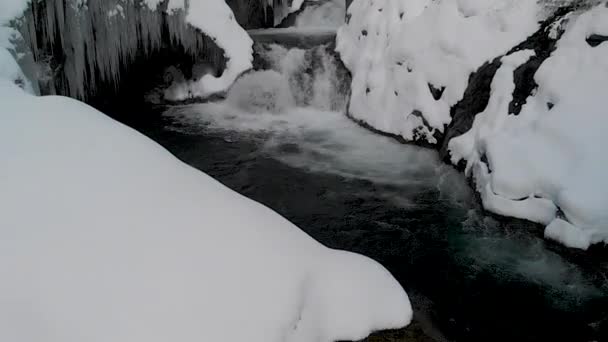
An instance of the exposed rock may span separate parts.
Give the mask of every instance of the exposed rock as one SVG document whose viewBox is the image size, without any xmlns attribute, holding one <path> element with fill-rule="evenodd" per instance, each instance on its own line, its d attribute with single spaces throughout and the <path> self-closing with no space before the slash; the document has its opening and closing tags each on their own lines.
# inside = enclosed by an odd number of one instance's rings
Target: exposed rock
<svg viewBox="0 0 608 342">
<path fill-rule="evenodd" d="M 595 34 L 591 34 L 586 40 L 589 45 L 593 47 L 596 47 L 606 41 L 608 41 L 608 36 Z"/>
<path fill-rule="evenodd" d="M 505 54 L 496 58 L 480 67 L 477 71 L 470 75 L 468 86 L 461 101 L 451 108 L 452 120 L 445 131 L 445 135 L 440 139 L 439 149 L 440 157 L 448 163 L 451 163 L 448 148 L 449 141 L 471 130 L 476 115 L 484 111 L 489 103 L 492 82 L 497 71 L 502 64 L 501 58 L 519 51 L 528 50 L 535 50 L 535 55 L 514 71 L 515 88 L 512 99 L 509 105 L 509 113 L 516 115 L 520 113 L 522 107 L 538 86 L 533 77 L 542 64 L 551 54 L 555 50 L 557 42 L 563 32 L 559 25 L 566 15 L 574 10 L 573 5 L 557 9 L 553 16 L 542 23 L 540 29 L 524 41 Z M 464 163 L 457 165 L 458 169 L 464 169 Z"/>
<path fill-rule="evenodd" d="M 451 112 L 452 120 L 438 146 L 439 148 L 440 157 L 450 163 L 449 158 L 448 145 L 450 140 L 463 134 L 470 130 L 473 124 L 476 115 L 484 111 L 489 102 L 492 81 L 497 71 L 501 65 L 500 58 L 496 58 L 492 62 L 483 64 L 477 71 L 470 75 L 468 85 L 462 100 L 451 108 Z"/>
</svg>

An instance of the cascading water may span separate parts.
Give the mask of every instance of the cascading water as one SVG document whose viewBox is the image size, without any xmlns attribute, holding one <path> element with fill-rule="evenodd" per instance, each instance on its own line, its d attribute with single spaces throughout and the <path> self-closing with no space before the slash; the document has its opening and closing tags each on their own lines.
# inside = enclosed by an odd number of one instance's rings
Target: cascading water
<svg viewBox="0 0 608 342">
<path fill-rule="evenodd" d="M 325 111 L 345 111 L 348 92 L 348 73 L 328 44 L 305 50 L 297 48 L 288 49 L 277 44 L 257 44 L 255 48 L 256 54 L 260 64 L 264 65 L 273 72 L 277 74 L 276 86 L 283 87 L 282 81 L 288 85 L 281 97 L 287 97 L 279 100 L 291 102 L 299 107 L 310 107 Z M 233 90 L 242 88 L 242 83 L 258 77 L 265 78 L 269 71 L 265 70 L 255 72 L 246 76 L 236 84 L 228 99 L 234 97 Z"/>
<path fill-rule="evenodd" d="M 349 75 L 325 39 L 298 34 L 296 29 L 288 29 L 287 35 L 279 31 L 257 32 L 255 70 L 243 75 L 221 101 L 168 107 L 163 117 L 163 129 L 146 132 L 185 161 L 211 175 L 230 187 L 274 209 L 328 246 L 363 253 L 383 263 L 410 293 L 417 321 L 397 340 L 414 341 L 535 341 L 554 340 L 583 341 L 601 340 L 608 324 L 605 308 L 608 304 L 608 269 L 591 256 L 579 254 L 543 240 L 533 224 L 488 216 L 480 207 L 464 176 L 441 163 L 435 151 L 401 144 L 363 129 L 346 117 L 345 110 L 349 93 Z"/>
</svg>

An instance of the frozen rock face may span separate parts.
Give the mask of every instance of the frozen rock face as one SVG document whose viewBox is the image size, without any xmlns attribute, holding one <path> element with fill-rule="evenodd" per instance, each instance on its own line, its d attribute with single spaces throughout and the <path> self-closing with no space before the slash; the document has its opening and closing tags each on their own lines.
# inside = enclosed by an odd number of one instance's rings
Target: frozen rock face
<svg viewBox="0 0 608 342">
<path fill-rule="evenodd" d="M 3 209 L 0 219 L 0 276 L 0 341 L 59 342 L 93 341 L 110 342 L 222 341 L 289 342 L 360 340 L 372 331 L 404 327 L 413 316 L 409 299 L 397 281 L 378 263 L 360 255 L 326 248 L 273 211 L 232 191 L 201 172 L 182 163 L 156 143 L 78 101 L 58 96 L 33 97 L 5 79 L 0 79 L 0 178 L 0 205 Z"/>
<path fill-rule="evenodd" d="M 226 2 L 231 8 L 235 15 L 237 21 L 244 29 L 252 29 L 270 27 L 274 27 L 274 13 L 272 5 L 272 1 L 262 0 L 258 1 L 244 0 L 226 0 Z"/>
<path fill-rule="evenodd" d="M 608 208 L 608 183 L 600 173 L 608 164 L 597 148 L 601 135 L 608 127 L 608 115 L 597 91 L 606 87 L 608 76 L 605 72 L 608 9 L 605 1 L 354 1 L 347 14 L 347 23 L 338 34 L 338 50 L 353 75 L 353 93 L 349 108 L 350 116 L 374 129 L 410 141 L 436 144 L 445 159 L 461 167 L 475 180 L 485 208 L 496 213 L 530 220 L 547 226 L 545 235 L 568 246 L 585 249 L 592 244 L 608 240 L 608 220 L 604 208 Z"/>
</svg>

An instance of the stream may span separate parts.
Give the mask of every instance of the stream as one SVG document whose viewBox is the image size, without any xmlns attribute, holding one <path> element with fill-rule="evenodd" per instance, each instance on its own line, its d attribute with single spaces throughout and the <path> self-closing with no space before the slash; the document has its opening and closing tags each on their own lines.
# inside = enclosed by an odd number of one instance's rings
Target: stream
<svg viewBox="0 0 608 342">
<path fill-rule="evenodd" d="M 524 221 L 498 217 L 484 211 L 465 176 L 439 160 L 436 151 L 402 144 L 366 130 L 345 117 L 349 83 L 348 74 L 332 51 L 332 35 L 325 30 L 306 30 L 302 32 L 288 29 L 252 32 L 256 45 L 256 69 L 238 80 L 224 101 L 173 106 L 152 106 L 130 116 L 126 123 L 152 138 L 186 163 L 210 175 L 230 188 L 275 210 L 325 245 L 367 255 L 382 263 L 399 281 L 410 295 L 415 312 L 414 333 L 375 336 L 377 341 L 608 341 L 608 254 L 605 248 L 597 247 L 588 252 L 569 250 L 542 238 L 542 227 Z"/>
</svg>

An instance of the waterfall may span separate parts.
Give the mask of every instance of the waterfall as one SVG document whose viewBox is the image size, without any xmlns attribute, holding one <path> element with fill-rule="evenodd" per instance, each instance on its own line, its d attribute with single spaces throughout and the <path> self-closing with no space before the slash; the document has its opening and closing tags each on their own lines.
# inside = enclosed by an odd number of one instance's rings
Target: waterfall
<svg viewBox="0 0 608 342">
<path fill-rule="evenodd" d="M 332 43 L 311 46 L 309 44 L 292 47 L 293 37 L 282 34 L 276 30 L 270 30 L 264 41 L 274 34 L 274 42 L 289 42 L 285 45 L 259 41 L 254 45 L 255 55 L 254 65 L 256 69 L 240 77 L 228 92 L 225 100 L 170 106 L 165 113 L 169 129 L 189 135 L 221 136 L 228 144 L 243 139 L 253 139 L 267 155 L 293 167 L 301 168 L 316 172 L 335 174 L 349 178 L 365 179 L 383 184 L 406 185 L 416 187 L 434 183 L 436 175 L 440 170 L 440 161 L 433 151 L 400 144 L 362 128 L 346 116 L 346 107 L 350 93 L 350 76 L 333 49 Z"/>
<path fill-rule="evenodd" d="M 289 48 L 276 44 L 258 44 L 254 47 L 256 58 L 256 64 L 262 65 L 264 70 L 255 71 L 243 77 L 237 81 L 228 94 L 228 101 L 248 103 L 253 107 L 260 106 L 264 108 L 283 108 L 289 105 L 300 107 L 309 107 L 325 111 L 334 111 L 345 112 L 349 89 L 348 74 L 329 44 L 314 47 L 309 49 Z M 255 97 L 256 101 L 246 101 Z M 253 111 L 258 111 L 254 108 L 249 109 Z"/>
</svg>

